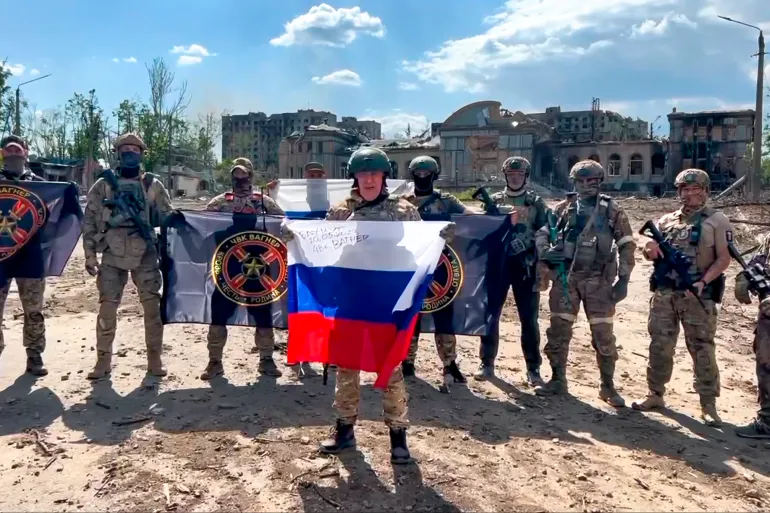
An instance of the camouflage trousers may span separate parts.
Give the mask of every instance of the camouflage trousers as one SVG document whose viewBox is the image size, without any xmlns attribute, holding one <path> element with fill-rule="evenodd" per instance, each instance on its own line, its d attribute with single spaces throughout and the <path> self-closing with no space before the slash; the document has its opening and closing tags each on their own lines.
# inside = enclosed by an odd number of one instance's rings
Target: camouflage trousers
<svg viewBox="0 0 770 513">
<path fill-rule="evenodd" d="M 337 412 L 337 417 L 343 424 L 355 424 L 358 414 L 360 399 L 360 371 L 341 368 L 337 367 L 334 408 Z M 408 426 L 407 414 L 408 410 L 408 396 L 401 368 L 397 367 L 391 376 L 387 386 L 383 393 L 383 401 L 384 419 L 387 426 L 396 428 Z"/>
<path fill-rule="evenodd" d="M 715 352 L 715 336 L 717 324 L 717 310 L 713 301 L 703 299 L 706 309 L 705 311 L 696 298 L 683 291 L 676 291 L 669 289 L 663 289 L 655 292 L 651 298 L 648 322 L 648 331 L 651 338 L 647 371 L 647 382 L 650 391 L 661 395 L 665 394 L 665 386 L 672 377 L 675 349 L 681 325 L 684 332 L 686 347 L 692 358 L 694 370 L 694 389 L 699 394 L 702 405 L 713 404 L 720 393 L 720 377 Z"/>
<path fill-rule="evenodd" d="M 161 320 L 160 303 L 161 274 L 155 258 L 145 257 L 138 267 L 129 271 L 103 263 L 99 267 L 96 283 L 99 294 L 99 312 L 97 317 L 96 336 L 97 352 L 112 352 L 117 325 L 117 311 L 121 301 L 129 273 L 137 290 L 140 302 L 143 308 L 146 347 L 154 351 L 160 351 L 162 347 L 163 334 L 164 328 Z"/>
<path fill-rule="evenodd" d="M 582 302 L 592 335 L 592 345 L 596 353 L 597 361 L 602 378 L 611 380 L 613 375 L 618 356 L 613 328 L 615 305 L 611 295 L 612 287 L 601 274 L 597 275 L 578 273 L 573 273 L 570 277 L 567 291 L 565 291 L 560 280 L 554 280 L 549 294 L 550 326 L 546 331 L 547 341 L 544 351 L 552 367 L 567 367 L 569 347 L 573 333 L 573 327 Z M 569 304 L 567 304 L 565 297 L 569 297 Z"/>
<path fill-rule="evenodd" d="M 207 346 L 209 353 L 210 360 L 222 361 L 223 353 L 227 338 L 227 327 L 219 325 L 210 325 L 207 337 Z M 262 328 L 256 327 L 255 332 L 254 342 L 259 351 L 260 358 L 271 358 L 273 354 L 275 342 L 274 331 L 270 328 Z"/>
<path fill-rule="evenodd" d="M 43 312 L 45 284 L 45 279 L 15 278 L 17 284 L 19 297 L 24 314 L 23 323 L 23 347 L 42 353 L 46 346 L 45 335 L 45 324 Z M 4 311 L 11 284 L 10 278 L 5 287 L 0 288 L 0 327 L 2 324 Z M 0 354 L 5 346 L 3 333 L 0 329 Z"/>
<path fill-rule="evenodd" d="M 758 385 L 758 399 L 760 408 L 758 415 L 766 424 L 770 425 L 770 299 L 765 299 L 760 309 L 753 347 L 756 359 L 756 369 Z"/>
<path fill-rule="evenodd" d="M 438 355 L 444 366 L 447 366 L 456 360 L 456 336 L 453 334 L 444 334 L 434 333 L 434 339 L 436 348 Z M 410 343 L 408 354 L 406 361 L 414 363 L 418 349 L 420 332 L 419 333 L 420 317 L 418 316 L 415 330 Z"/>
</svg>

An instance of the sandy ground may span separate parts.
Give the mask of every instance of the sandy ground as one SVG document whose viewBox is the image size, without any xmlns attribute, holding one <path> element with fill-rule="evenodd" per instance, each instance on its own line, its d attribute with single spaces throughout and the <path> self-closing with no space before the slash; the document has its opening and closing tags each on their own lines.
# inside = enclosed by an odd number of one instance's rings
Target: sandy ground
<svg viewBox="0 0 770 513">
<path fill-rule="evenodd" d="M 206 365 L 205 325 L 173 325 L 166 327 L 165 348 L 169 375 L 165 380 L 146 379 L 141 312 L 133 285 L 129 285 L 121 307 L 112 381 L 89 382 L 85 377 L 95 361 L 96 282 L 84 272 L 82 249 L 76 250 L 63 276 L 48 281 L 46 312 L 48 347 L 44 356 L 51 374 L 37 381 L 24 373 L 21 307 L 14 291 L 9 298 L 4 323 L 7 348 L 0 361 L 0 509 L 20 511 L 227 511 L 384 510 L 421 511 L 757 511 L 770 509 L 770 443 L 737 438 L 731 428 L 750 419 L 756 410 L 756 389 L 751 340 L 756 306 L 743 307 L 732 298 L 732 275 L 720 315 L 717 341 L 723 391 L 718 405 L 726 425 L 721 429 L 707 428 L 698 419 L 698 399 L 692 388 L 692 362 L 680 337 L 666 411 L 646 414 L 610 407 L 598 400 L 598 374 L 584 314 L 576 324 L 569 369 L 572 396 L 552 399 L 538 398 L 524 383 L 524 367 L 518 340 L 518 319 L 512 304 L 505 311 L 497 381 L 455 386 L 449 396 L 437 392 L 441 369 L 430 336 L 422 336 L 417 377 L 409 380 L 409 445 L 416 464 L 399 468 L 390 466 L 387 432 L 382 422 L 380 394 L 365 385 L 357 433 L 359 451 L 332 457 L 319 456 L 315 447 L 332 425 L 333 378 L 324 388 L 319 375 L 298 379 L 287 371 L 281 379 L 258 378 L 249 329 L 231 329 L 225 359 L 227 378 L 206 384 L 197 378 Z M 628 299 L 621 304 L 615 326 L 620 356 L 616 375 L 618 387 L 629 403 L 645 395 L 649 266 L 639 252 Z M 636 230 L 647 219 L 667 211 L 672 202 L 624 200 Z M 469 375 L 477 368 L 477 338 L 459 336 L 460 367 Z M 732 208 L 729 215 L 759 218 L 764 213 L 748 208 Z M 754 233 L 743 229 L 737 238 L 742 248 L 753 246 Z M 548 313 L 543 299 L 541 330 L 544 344 Z M 282 369 L 285 356 L 275 353 Z"/>
</svg>

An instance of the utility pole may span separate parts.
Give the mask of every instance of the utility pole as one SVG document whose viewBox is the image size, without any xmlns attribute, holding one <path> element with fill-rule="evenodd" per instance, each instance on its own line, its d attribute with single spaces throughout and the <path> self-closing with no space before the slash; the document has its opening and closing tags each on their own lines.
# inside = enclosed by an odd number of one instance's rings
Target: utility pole
<svg viewBox="0 0 770 513">
<path fill-rule="evenodd" d="M 764 65 L 765 45 L 763 32 L 761 28 L 736 20 L 723 16 L 718 16 L 719 18 L 755 29 L 759 31 L 758 42 L 758 60 L 756 100 L 754 126 L 753 155 L 753 164 L 752 164 L 749 178 L 749 189 L 752 201 L 759 201 L 761 193 L 761 169 L 762 135 L 763 93 Z"/>
<path fill-rule="evenodd" d="M 658 115 L 655 119 L 650 125 L 649 131 L 650 129 L 649 138 L 652 140 L 654 137 L 654 125 L 657 120 L 660 119 L 661 115 Z"/>
<path fill-rule="evenodd" d="M 88 187 L 92 185 L 93 181 L 91 180 L 93 175 L 93 158 L 94 148 L 93 150 L 95 136 L 93 128 L 94 124 L 93 121 L 93 95 L 90 95 L 89 100 L 89 118 L 88 135 L 89 139 L 88 148 L 88 153 L 86 157 L 86 174 L 85 181 Z"/>
<path fill-rule="evenodd" d="M 15 125 L 13 131 L 13 135 L 21 136 L 21 125 L 20 102 L 20 87 L 27 84 L 49 77 L 52 74 L 48 74 L 22 83 L 17 86 L 15 94 Z"/>
<path fill-rule="evenodd" d="M 173 181 L 171 173 L 171 159 L 172 155 L 171 150 L 172 136 L 173 114 L 169 113 L 169 117 L 168 121 L 169 125 L 168 132 L 168 137 L 167 160 L 167 187 L 170 192 L 173 187 Z"/>
</svg>

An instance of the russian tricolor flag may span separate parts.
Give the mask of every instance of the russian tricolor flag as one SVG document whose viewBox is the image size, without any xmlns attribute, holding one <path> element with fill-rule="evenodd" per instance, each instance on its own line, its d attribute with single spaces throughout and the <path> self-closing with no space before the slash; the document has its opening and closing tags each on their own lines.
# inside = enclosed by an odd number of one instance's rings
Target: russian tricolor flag
<svg viewBox="0 0 770 513">
<path fill-rule="evenodd" d="M 320 362 L 378 374 L 374 387 L 385 388 L 393 371 L 406 356 L 418 314 L 445 244 L 439 233 L 447 222 L 403 222 L 288 220 L 285 225 L 296 235 L 288 244 L 288 362 Z"/>
</svg>

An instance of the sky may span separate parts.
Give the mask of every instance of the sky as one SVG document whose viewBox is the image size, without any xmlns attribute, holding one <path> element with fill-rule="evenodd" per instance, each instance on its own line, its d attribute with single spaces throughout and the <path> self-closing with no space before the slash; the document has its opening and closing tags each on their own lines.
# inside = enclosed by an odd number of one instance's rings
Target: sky
<svg viewBox="0 0 770 513">
<path fill-rule="evenodd" d="M 207 113 L 288 112 L 307 107 L 381 122 L 386 136 L 404 130 L 408 123 L 414 132 L 431 122 L 442 121 L 465 104 L 481 100 L 498 100 L 511 111 L 538 112 L 557 104 L 564 110 L 589 110 L 594 96 L 600 98 L 601 108 L 653 122 L 656 134 L 668 133 L 666 115 L 674 108 L 689 111 L 755 107 L 758 30 L 717 19 L 718 13 L 770 31 L 770 0 L 396 0 L 316 1 L 294 0 L 136 0 L 119 8 L 93 0 L 26 0 L 17 7 L 35 22 L 3 23 L 0 42 L 12 72 L 11 86 L 48 74 L 52 76 L 21 87 L 32 108 L 41 112 L 64 104 L 74 93 L 95 89 L 101 105 L 110 113 L 122 99 L 149 96 L 146 65 L 159 56 L 169 63 L 179 83 L 186 81 L 191 98 L 189 116 Z M 768 63 L 764 80 L 770 80 Z"/>
</svg>

